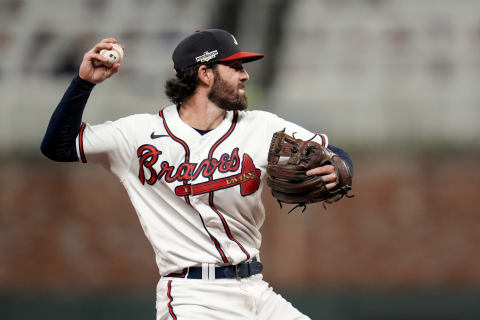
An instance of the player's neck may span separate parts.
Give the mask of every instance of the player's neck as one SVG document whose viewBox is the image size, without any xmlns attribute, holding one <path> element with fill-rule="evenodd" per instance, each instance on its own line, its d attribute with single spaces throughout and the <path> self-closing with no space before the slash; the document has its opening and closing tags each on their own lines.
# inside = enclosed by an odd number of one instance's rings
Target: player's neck
<svg viewBox="0 0 480 320">
<path fill-rule="evenodd" d="M 180 118 L 187 124 L 192 127 L 196 129 L 205 130 L 209 130 L 213 129 L 217 127 L 221 124 L 225 117 L 226 111 L 218 107 L 209 100 L 208 99 L 204 99 L 196 95 L 195 95 L 188 99 L 181 105 L 178 111 Z"/>
</svg>

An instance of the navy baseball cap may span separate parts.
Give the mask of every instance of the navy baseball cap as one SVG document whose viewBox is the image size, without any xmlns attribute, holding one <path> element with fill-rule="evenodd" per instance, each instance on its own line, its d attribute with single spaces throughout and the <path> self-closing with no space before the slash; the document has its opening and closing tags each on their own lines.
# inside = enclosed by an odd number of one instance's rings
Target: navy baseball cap
<svg viewBox="0 0 480 320">
<path fill-rule="evenodd" d="M 237 41 L 233 35 L 226 31 L 219 29 L 207 29 L 202 31 L 198 30 L 194 33 L 188 36 L 179 43 L 175 49 L 172 55 L 175 71 L 180 72 L 188 68 L 196 65 L 217 63 L 217 62 L 241 59 L 243 63 L 255 61 L 264 57 L 264 54 L 254 53 L 242 51 L 239 46 Z"/>
</svg>

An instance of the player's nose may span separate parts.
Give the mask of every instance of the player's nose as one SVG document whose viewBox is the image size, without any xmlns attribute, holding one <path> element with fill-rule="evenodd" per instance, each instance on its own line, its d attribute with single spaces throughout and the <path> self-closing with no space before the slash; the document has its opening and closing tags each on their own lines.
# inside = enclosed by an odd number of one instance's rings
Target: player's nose
<svg viewBox="0 0 480 320">
<path fill-rule="evenodd" d="M 247 71 L 246 72 L 245 68 L 242 68 L 241 72 L 240 79 L 242 82 L 245 82 L 249 80 L 249 75 Z"/>
</svg>

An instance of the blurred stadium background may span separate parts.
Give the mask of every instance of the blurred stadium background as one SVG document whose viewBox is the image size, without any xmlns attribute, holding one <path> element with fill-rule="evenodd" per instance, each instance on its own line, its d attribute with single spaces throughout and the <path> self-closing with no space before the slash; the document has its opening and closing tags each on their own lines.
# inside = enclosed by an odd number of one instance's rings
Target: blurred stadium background
<svg viewBox="0 0 480 320">
<path fill-rule="evenodd" d="M 84 52 L 100 39 L 114 35 L 127 49 L 120 73 L 95 89 L 83 119 L 93 124 L 140 112 L 152 113 L 168 103 L 163 92 L 164 81 L 173 74 L 170 54 L 178 41 L 196 28 L 221 27 L 235 34 L 242 47 L 267 54 L 263 61 L 246 65 L 251 77 L 247 88 L 251 107 L 270 111 L 310 129 L 327 133 L 331 143 L 349 150 L 355 163 L 354 198 L 324 208 L 310 205 L 304 214 L 285 214 L 266 192 L 267 220 L 263 228 L 264 240 L 262 253 L 267 281 L 313 319 L 351 320 L 384 319 L 480 319 L 480 219 L 477 201 L 480 197 L 480 122 L 480 2 L 476 0 L 46 0 L 0 0 L 0 319 L 154 319 L 155 287 L 158 277 L 153 254 L 124 191 L 116 179 L 98 167 L 51 163 L 40 155 L 39 146 L 52 111 L 77 70 Z"/>
</svg>

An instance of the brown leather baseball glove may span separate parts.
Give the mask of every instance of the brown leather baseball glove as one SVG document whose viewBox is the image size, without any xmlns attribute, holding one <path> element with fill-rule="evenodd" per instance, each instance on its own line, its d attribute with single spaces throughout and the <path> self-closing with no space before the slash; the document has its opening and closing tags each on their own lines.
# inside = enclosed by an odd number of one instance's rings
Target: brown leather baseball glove
<svg viewBox="0 0 480 320">
<path fill-rule="evenodd" d="M 345 197 L 354 197 L 348 194 L 352 184 L 352 176 L 349 168 L 339 156 L 316 142 L 312 141 L 304 141 L 288 135 L 282 131 L 274 133 L 271 142 L 268 156 L 267 177 L 267 183 L 271 190 L 272 194 L 278 201 L 281 207 L 282 203 L 297 204 L 291 211 L 300 206 L 305 210 L 307 204 L 317 202 L 331 203 L 339 200 Z M 324 181 L 321 175 L 306 176 L 306 172 L 311 169 L 328 164 L 333 165 L 337 174 L 336 186 L 332 189 L 328 190 Z"/>
</svg>

